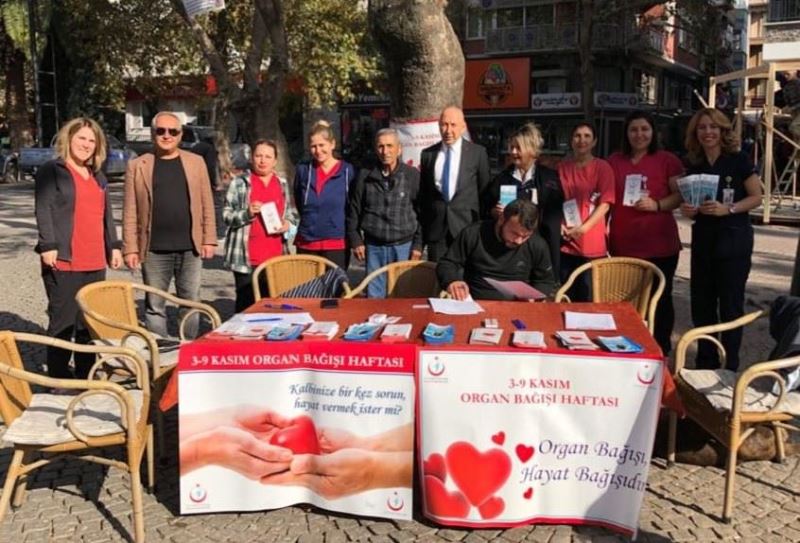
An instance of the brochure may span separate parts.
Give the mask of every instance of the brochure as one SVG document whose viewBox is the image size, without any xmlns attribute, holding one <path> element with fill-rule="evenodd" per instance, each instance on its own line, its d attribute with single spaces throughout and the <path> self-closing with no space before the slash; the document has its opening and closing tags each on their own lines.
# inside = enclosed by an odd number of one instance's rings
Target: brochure
<svg viewBox="0 0 800 543">
<path fill-rule="evenodd" d="M 272 234 L 276 234 L 281 229 L 283 222 L 274 202 L 267 202 L 262 205 L 260 212 L 267 233 Z"/>
<path fill-rule="evenodd" d="M 562 207 L 566 226 L 570 228 L 580 226 L 582 223 L 576 199 L 570 199 L 563 203 Z"/>
<path fill-rule="evenodd" d="M 643 350 L 642 346 L 635 342 L 625 336 L 619 335 L 621 336 L 598 336 L 597 341 L 610 352 L 623 353 L 641 353 Z"/>
<path fill-rule="evenodd" d="M 412 326 L 413 325 L 405 323 L 403 324 L 387 324 L 384 328 L 379 339 L 383 342 L 392 343 L 407 341 L 410 337 Z"/>
<path fill-rule="evenodd" d="M 305 340 L 330 340 L 335 337 L 339 330 L 339 323 L 332 321 L 319 321 L 310 325 L 302 334 L 302 338 Z"/>
<path fill-rule="evenodd" d="M 512 345 L 521 348 L 545 348 L 546 346 L 543 333 L 539 331 L 518 330 L 513 332 L 512 339 Z"/>
<path fill-rule="evenodd" d="M 366 322 L 364 323 L 359 323 L 350 325 L 344 334 L 343 339 L 349 341 L 369 341 L 375 336 L 376 332 L 380 329 L 381 325 Z"/>
<path fill-rule="evenodd" d="M 634 206 L 641 198 L 642 180 L 643 176 L 639 174 L 628 174 L 625 178 L 625 183 L 623 199 L 623 206 Z"/>
<path fill-rule="evenodd" d="M 469 340 L 469 344 L 486 345 L 497 345 L 499 344 L 503 334 L 503 330 L 498 328 L 474 328 L 471 332 Z"/>
<path fill-rule="evenodd" d="M 585 332 L 581 331 L 556 331 L 556 336 L 562 344 L 565 347 L 572 350 L 599 350 L 599 347 L 591 341 Z"/>
<path fill-rule="evenodd" d="M 500 185 L 500 191 L 499 204 L 504 207 L 506 206 L 516 199 L 517 199 L 517 187 L 513 185 Z"/>
<path fill-rule="evenodd" d="M 505 281 L 493 279 L 485 276 L 484 280 L 491 286 L 506 297 L 519 300 L 538 300 L 545 299 L 546 295 L 523 281 L 516 280 L 512 281 Z"/>
<path fill-rule="evenodd" d="M 429 323 L 423 331 L 423 338 L 426 343 L 435 345 L 436 344 L 445 344 L 452 343 L 454 339 L 454 329 L 452 325 L 440 325 Z"/>
<path fill-rule="evenodd" d="M 297 324 L 275 324 L 267 333 L 265 337 L 268 341 L 287 341 L 299 338 L 305 327 L 305 325 Z"/>
</svg>

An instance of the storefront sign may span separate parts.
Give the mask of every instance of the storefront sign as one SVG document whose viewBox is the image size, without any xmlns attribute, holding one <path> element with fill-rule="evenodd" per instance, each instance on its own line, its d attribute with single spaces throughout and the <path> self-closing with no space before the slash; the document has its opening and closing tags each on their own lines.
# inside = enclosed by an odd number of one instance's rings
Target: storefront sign
<svg viewBox="0 0 800 543">
<path fill-rule="evenodd" d="M 637 94 L 633 93 L 605 92 L 594 92 L 594 103 L 596 107 L 607 109 L 629 109 L 638 107 L 639 101 Z"/>
<path fill-rule="evenodd" d="M 478 528 L 507 527 L 532 523 L 595 524 L 635 536 L 648 473 L 662 388 L 662 361 L 645 357 L 619 358 L 541 353 L 442 351 L 420 350 L 417 372 L 419 398 L 419 467 L 423 480 L 423 513 L 439 524 Z"/>
<path fill-rule="evenodd" d="M 465 109 L 503 109 L 528 108 L 529 102 L 530 72 L 530 58 L 516 58 L 481 60 L 467 60 L 466 65 L 465 84 L 463 105 Z"/>
<path fill-rule="evenodd" d="M 575 109 L 581 107 L 581 94 L 576 92 L 571 93 L 558 93 L 536 94 L 531 94 L 531 109 L 536 110 L 548 110 Z"/>
</svg>

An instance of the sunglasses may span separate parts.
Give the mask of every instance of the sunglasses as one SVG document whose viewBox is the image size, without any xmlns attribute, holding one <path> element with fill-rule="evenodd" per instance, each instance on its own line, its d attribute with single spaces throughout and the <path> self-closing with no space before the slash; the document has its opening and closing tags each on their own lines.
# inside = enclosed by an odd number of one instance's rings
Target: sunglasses
<svg viewBox="0 0 800 543">
<path fill-rule="evenodd" d="M 181 134 L 181 129 L 174 128 L 156 127 L 155 130 L 155 134 L 159 136 L 164 136 L 167 132 L 171 137 L 176 137 Z"/>
</svg>

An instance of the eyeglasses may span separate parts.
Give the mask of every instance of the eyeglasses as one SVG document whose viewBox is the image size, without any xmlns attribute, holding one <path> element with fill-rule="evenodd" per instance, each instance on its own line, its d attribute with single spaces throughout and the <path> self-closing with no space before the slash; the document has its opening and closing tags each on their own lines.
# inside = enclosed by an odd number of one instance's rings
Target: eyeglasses
<svg viewBox="0 0 800 543">
<path fill-rule="evenodd" d="M 176 137 L 181 134 L 181 129 L 174 128 L 156 127 L 155 130 L 155 134 L 159 136 L 164 136 L 167 132 L 171 137 Z"/>
</svg>

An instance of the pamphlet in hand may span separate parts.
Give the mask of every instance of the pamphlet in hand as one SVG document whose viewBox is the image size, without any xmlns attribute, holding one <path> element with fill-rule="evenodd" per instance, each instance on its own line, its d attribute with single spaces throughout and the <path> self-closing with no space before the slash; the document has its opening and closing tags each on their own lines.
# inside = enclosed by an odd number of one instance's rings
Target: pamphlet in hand
<svg viewBox="0 0 800 543">
<path fill-rule="evenodd" d="M 581 331 L 559 331 L 555 333 L 557 338 L 561 342 L 563 346 L 571 350 L 599 350 L 599 347 L 591 341 L 585 332 Z"/>
<path fill-rule="evenodd" d="M 394 343 L 407 341 L 410 337 L 412 325 L 407 323 L 402 324 L 387 324 L 384 328 L 380 336 L 380 341 L 387 343 Z"/>
<path fill-rule="evenodd" d="M 610 352 L 621 353 L 641 353 L 643 350 L 642 346 L 635 342 L 625 336 L 619 335 L 621 336 L 609 336 L 611 337 L 598 336 L 597 341 Z"/>
<path fill-rule="evenodd" d="M 545 348 L 546 346 L 543 333 L 539 331 L 517 330 L 513 332 L 512 339 L 512 345 L 519 348 Z"/>
<path fill-rule="evenodd" d="M 501 185 L 500 188 L 499 204 L 504 207 L 506 206 L 516 199 L 517 199 L 517 187 L 513 185 Z"/>
<path fill-rule="evenodd" d="M 310 325 L 302 334 L 302 338 L 305 340 L 330 340 L 335 337 L 339 330 L 339 323 L 332 321 L 317 321 Z"/>
<path fill-rule="evenodd" d="M 719 175 L 711 174 L 694 174 L 678 179 L 678 187 L 684 202 L 694 207 L 700 206 L 703 202 L 716 199 L 719 181 Z"/>
<path fill-rule="evenodd" d="M 423 338 L 426 343 L 434 345 L 439 344 L 448 344 L 453 342 L 454 338 L 454 329 L 452 325 L 440 325 L 429 323 L 423 331 Z"/>
<path fill-rule="evenodd" d="M 281 217 L 274 202 L 267 202 L 262 205 L 260 212 L 266 231 L 270 234 L 275 234 L 279 232 L 283 224 Z"/>
<path fill-rule="evenodd" d="M 538 300 L 545 299 L 546 295 L 536 289 L 525 282 L 516 280 L 512 281 L 505 281 L 493 279 L 485 276 L 484 279 L 489 285 L 508 298 L 520 300 Z"/>
<path fill-rule="evenodd" d="M 471 332 L 469 342 L 470 344 L 485 345 L 498 345 L 503 335 L 503 330 L 498 328 L 474 328 Z"/>
<path fill-rule="evenodd" d="M 623 206 L 633 206 L 641 199 L 642 175 L 638 174 L 628 174 L 625 178 L 625 185 L 623 199 Z"/>
<path fill-rule="evenodd" d="M 571 228 L 580 226 L 582 223 L 578 206 L 577 200 L 573 198 L 564 202 L 562 206 L 565 223 L 567 227 Z"/>
</svg>

